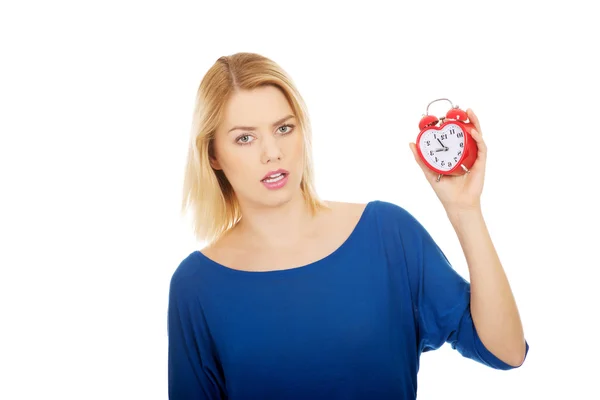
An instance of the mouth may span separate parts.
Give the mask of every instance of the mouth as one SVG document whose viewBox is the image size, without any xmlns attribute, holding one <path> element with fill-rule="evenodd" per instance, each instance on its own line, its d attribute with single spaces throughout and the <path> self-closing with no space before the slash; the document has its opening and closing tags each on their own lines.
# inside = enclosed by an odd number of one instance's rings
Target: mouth
<svg viewBox="0 0 600 400">
<path fill-rule="evenodd" d="M 268 174 L 264 176 L 261 182 L 266 183 L 274 183 L 280 181 L 285 178 L 289 175 L 289 171 L 282 169 L 277 169 L 279 170 L 269 172 Z"/>
<path fill-rule="evenodd" d="M 274 183 L 280 181 L 290 174 L 286 172 L 280 172 L 269 175 L 261 180 L 261 182 L 268 183 Z"/>
</svg>

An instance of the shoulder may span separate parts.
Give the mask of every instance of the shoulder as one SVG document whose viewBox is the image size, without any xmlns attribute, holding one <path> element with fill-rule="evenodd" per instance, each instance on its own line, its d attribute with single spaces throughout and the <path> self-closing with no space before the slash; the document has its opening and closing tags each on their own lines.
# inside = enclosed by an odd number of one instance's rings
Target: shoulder
<svg viewBox="0 0 600 400">
<path fill-rule="evenodd" d="M 400 205 L 390 201 L 376 199 L 369 202 L 365 209 L 364 218 L 373 220 L 380 231 L 386 234 L 394 233 L 402 236 L 409 235 L 421 235 L 426 232 L 423 226 L 413 213 L 412 213 L 404 207 Z"/>
<path fill-rule="evenodd" d="M 170 282 L 171 288 L 177 287 L 181 290 L 191 282 L 193 282 L 199 277 L 202 267 L 203 259 L 197 250 L 195 250 L 180 260 L 171 277 Z"/>
<path fill-rule="evenodd" d="M 354 218 L 358 219 L 363 213 L 369 204 L 370 203 L 356 203 L 352 202 L 330 201 L 325 201 L 325 202 L 331 211 L 331 215 L 343 218 Z"/>
<path fill-rule="evenodd" d="M 332 214 L 345 218 L 359 218 L 364 215 L 369 214 L 373 214 L 394 219 L 415 219 L 413 215 L 403 207 L 390 201 L 376 199 L 363 203 L 331 201 L 326 201 L 326 203 L 332 211 Z"/>
<path fill-rule="evenodd" d="M 410 224 L 416 222 L 416 218 L 405 208 L 395 203 L 388 201 L 376 199 L 360 206 L 362 207 L 354 207 L 355 211 L 362 214 L 375 217 L 383 222 L 392 223 L 402 222 Z M 352 202 L 347 204 L 353 204 Z M 352 206 L 348 207 L 352 209 Z"/>
<path fill-rule="evenodd" d="M 386 233 L 390 231 L 394 231 L 398 233 L 419 233 L 424 229 L 415 216 L 403 207 L 395 203 L 377 199 L 362 203 L 325 201 L 331 210 L 331 220 L 326 223 L 333 223 L 337 222 L 337 226 L 352 225 L 362 224 Z"/>
</svg>

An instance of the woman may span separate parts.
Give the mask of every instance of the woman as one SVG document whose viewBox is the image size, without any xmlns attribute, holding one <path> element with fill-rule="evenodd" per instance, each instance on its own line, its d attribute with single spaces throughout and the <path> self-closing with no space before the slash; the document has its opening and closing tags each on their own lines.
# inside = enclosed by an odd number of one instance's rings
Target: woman
<svg viewBox="0 0 600 400">
<path fill-rule="evenodd" d="M 306 108 L 292 81 L 275 62 L 256 54 L 240 53 L 217 60 L 200 84 L 185 178 L 184 207 L 193 210 L 196 236 L 208 245 L 184 258 L 171 279 L 168 315 L 169 355 L 169 397 L 177 399 L 415 399 L 420 353 L 436 349 L 448 342 L 464 356 L 496 369 L 511 369 L 522 365 L 528 350 L 515 301 L 483 221 L 479 201 L 483 185 L 486 150 L 475 113 L 467 112 L 476 129 L 471 133 L 479 146 L 478 160 L 466 177 L 444 177 L 440 182 L 420 161 L 411 142 L 412 152 L 441 201 L 462 245 L 470 270 L 471 285 L 455 272 L 424 227 L 402 207 L 383 201 L 355 204 L 320 200 L 315 192 L 311 153 L 311 131 Z"/>
</svg>

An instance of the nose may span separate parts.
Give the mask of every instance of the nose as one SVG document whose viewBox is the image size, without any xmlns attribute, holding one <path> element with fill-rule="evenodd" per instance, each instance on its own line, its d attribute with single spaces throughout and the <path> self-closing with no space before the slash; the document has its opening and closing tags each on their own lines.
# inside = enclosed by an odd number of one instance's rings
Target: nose
<svg viewBox="0 0 600 400">
<path fill-rule="evenodd" d="M 275 161 L 280 161 L 283 155 L 280 147 L 276 138 L 270 137 L 271 138 L 266 138 L 262 140 L 261 157 L 261 162 L 265 164 Z"/>
</svg>

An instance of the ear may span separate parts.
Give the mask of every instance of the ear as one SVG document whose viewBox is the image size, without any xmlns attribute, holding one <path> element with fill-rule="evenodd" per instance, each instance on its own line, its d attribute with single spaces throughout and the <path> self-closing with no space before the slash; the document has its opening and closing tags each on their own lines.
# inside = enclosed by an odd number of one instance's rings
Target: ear
<svg viewBox="0 0 600 400">
<path fill-rule="evenodd" d="M 212 142 L 209 145 L 208 151 L 209 161 L 212 168 L 216 170 L 220 170 L 222 169 L 219 162 L 218 161 L 215 156 L 214 142 L 210 141 Z"/>
<path fill-rule="evenodd" d="M 222 169 L 220 165 L 220 164 L 217 159 L 213 157 L 209 157 L 211 167 L 216 170 L 220 170 Z"/>
</svg>

